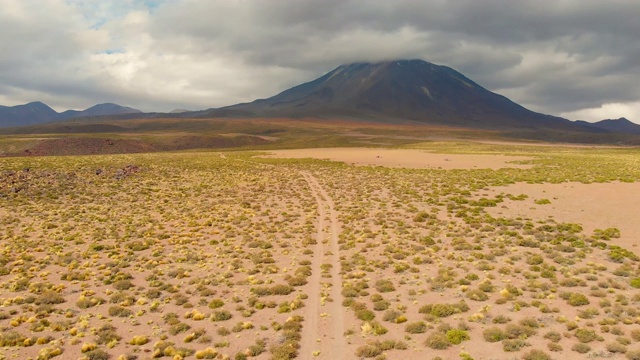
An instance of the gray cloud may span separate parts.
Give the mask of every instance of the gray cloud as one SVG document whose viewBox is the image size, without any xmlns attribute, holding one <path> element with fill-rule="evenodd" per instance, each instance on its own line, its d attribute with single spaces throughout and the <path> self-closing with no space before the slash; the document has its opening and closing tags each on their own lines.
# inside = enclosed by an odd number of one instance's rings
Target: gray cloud
<svg viewBox="0 0 640 360">
<path fill-rule="evenodd" d="M 418 58 L 453 67 L 480 84 L 536 111 L 594 120 L 606 113 L 608 117 L 626 116 L 640 123 L 640 42 L 639 1 L 566 0 L 558 1 L 461 0 L 455 1 L 373 0 L 364 2 L 351 0 L 190 1 L 186 0 L 124 1 L 118 6 L 105 6 L 77 0 L 22 1 L 4 0 L 0 13 L 0 43 L 5 50 L 0 56 L 0 103 L 7 104 L 41 100 L 59 108 L 83 108 L 98 102 L 112 101 L 146 110 L 167 111 L 177 107 L 195 109 L 222 106 L 269 96 L 301 82 L 310 80 L 343 63 L 358 61 L 377 61 L 401 58 Z"/>
</svg>

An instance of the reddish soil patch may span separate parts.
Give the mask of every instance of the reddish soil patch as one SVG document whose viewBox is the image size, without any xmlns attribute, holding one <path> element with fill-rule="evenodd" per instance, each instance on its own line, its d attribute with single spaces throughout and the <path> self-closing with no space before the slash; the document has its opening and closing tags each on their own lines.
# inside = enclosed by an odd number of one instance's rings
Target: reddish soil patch
<svg viewBox="0 0 640 360">
<path fill-rule="evenodd" d="M 31 148 L 24 151 L 24 155 L 32 155 L 36 156 L 49 155 L 68 155 L 91 154 L 106 154 L 131 153 L 150 152 L 156 150 L 153 145 L 137 140 L 108 139 L 94 138 L 61 138 L 57 139 L 48 139 L 39 141 L 36 145 Z"/>
<path fill-rule="evenodd" d="M 115 154 L 186 150 L 191 149 L 232 148 L 251 145 L 266 144 L 270 141 L 254 136 L 236 136 L 232 137 L 216 136 L 206 136 L 188 135 L 190 136 L 169 137 L 147 141 L 138 139 L 121 139 L 87 138 L 82 137 L 45 139 L 40 140 L 20 154 L 12 154 L 15 155 L 37 156 Z"/>
</svg>

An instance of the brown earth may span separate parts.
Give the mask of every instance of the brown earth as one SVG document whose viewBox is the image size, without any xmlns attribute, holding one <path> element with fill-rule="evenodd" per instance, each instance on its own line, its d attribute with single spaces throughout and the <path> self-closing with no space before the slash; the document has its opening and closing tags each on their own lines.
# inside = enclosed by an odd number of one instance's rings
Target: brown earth
<svg viewBox="0 0 640 360">
<path fill-rule="evenodd" d="M 75 137 L 40 139 L 19 154 L 8 154 L 12 155 L 39 156 L 64 155 L 80 155 L 113 154 L 140 153 L 163 151 L 174 151 L 196 149 L 229 148 L 269 143 L 268 140 L 255 136 L 235 136 L 231 137 L 221 136 L 209 136 L 185 135 L 176 137 L 162 137 L 151 140 L 97 138 Z"/>
<path fill-rule="evenodd" d="M 364 148 L 324 148 L 320 149 L 273 150 L 268 157 L 281 158 L 312 158 L 333 160 L 361 166 L 380 166 L 396 168 L 407 168 L 426 169 L 431 168 L 454 169 L 462 169 L 485 168 L 496 169 L 508 167 L 515 168 L 529 168 L 529 165 L 514 164 L 510 162 L 526 160 L 531 158 L 514 156 L 441 154 L 436 154 L 421 150 Z"/>
<path fill-rule="evenodd" d="M 517 195 L 525 194 L 530 197 L 522 201 L 508 200 L 494 208 L 487 208 L 488 212 L 494 216 L 522 217 L 536 220 L 551 218 L 559 222 L 580 224 L 586 233 L 591 233 L 596 229 L 618 228 L 621 233 L 621 238 L 611 240 L 621 246 L 640 246 L 640 222 L 637 217 L 640 213 L 640 183 L 617 183 L 598 183 L 590 184 L 574 183 L 552 184 L 526 184 L 520 183 L 504 187 L 493 188 L 487 194 L 495 195 L 501 193 Z M 537 205 L 534 200 L 548 199 L 551 203 L 544 205 Z"/>
</svg>

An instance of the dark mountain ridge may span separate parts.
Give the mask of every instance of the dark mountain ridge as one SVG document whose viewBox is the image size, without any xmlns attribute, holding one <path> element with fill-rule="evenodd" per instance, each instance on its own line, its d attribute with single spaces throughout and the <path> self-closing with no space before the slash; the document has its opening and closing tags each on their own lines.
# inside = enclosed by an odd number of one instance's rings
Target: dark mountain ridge
<svg viewBox="0 0 640 360">
<path fill-rule="evenodd" d="M 342 65 L 314 80 L 291 88 L 269 98 L 220 108 L 197 111 L 177 111 L 170 113 L 143 113 L 138 110 L 114 104 L 101 104 L 82 111 L 71 110 L 59 113 L 40 102 L 10 107 L 0 107 L 0 127 L 29 125 L 62 121 L 59 126 L 64 126 L 66 131 L 73 131 L 84 125 L 93 125 L 114 120 L 149 119 L 240 118 L 302 118 L 360 120 L 396 124 L 410 122 L 478 129 L 498 130 L 530 137 L 535 132 L 559 138 L 569 133 L 577 133 L 598 136 L 606 133 L 640 135 L 640 126 L 625 119 L 605 120 L 594 124 L 582 121 L 573 121 L 532 111 L 503 96 L 487 90 L 454 69 L 421 60 L 398 60 L 375 63 L 362 62 Z"/>
<path fill-rule="evenodd" d="M 91 107 L 82 111 L 73 110 L 69 110 L 59 113 L 54 110 L 47 105 L 41 102 L 31 102 L 31 103 L 9 107 L 5 106 L 0 106 L 0 127 L 22 126 L 35 125 L 55 121 L 60 121 L 78 118 L 112 115 L 135 114 L 143 114 L 139 110 L 111 103 L 99 104 Z"/>
<path fill-rule="evenodd" d="M 437 65 L 421 60 L 401 60 L 376 63 L 356 63 L 340 66 L 319 78 L 284 91 L 270 98 L 211 110 L 201 115 L 210 116 L 311 117 L 323 116 L 328 117 L 339 116 L 361 118 L 383 119 L 390 121 L 402 119 L 428 123 L 479 128 L 517 128 L 534 130 L 540 128 L 574 129 L 574 124 L 568 120 L 531 111 L 498 94 L 491 92 L 449 67 Z"/>
<path fill-rule="evenodd" d="M 640 125 L 634 123 L 623 117 L 618 119 L 607 119 L 592 123 L 579 120 L 575 122 L 577 123 L 590 128 L 611 132 L 623 133 L 640 135 Z"/>
</svg>

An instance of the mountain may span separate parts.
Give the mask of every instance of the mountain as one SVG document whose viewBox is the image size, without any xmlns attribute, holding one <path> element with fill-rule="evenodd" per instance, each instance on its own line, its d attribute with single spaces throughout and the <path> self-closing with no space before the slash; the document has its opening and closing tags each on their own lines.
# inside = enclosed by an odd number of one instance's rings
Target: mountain
<svg viewBox="0 0 640 360">
<path fill-rule="evenodd" d="M 296 86 L 269 98 L 207 111 L 204 116 L 311 117 L 337 117 L 379 119 L 385 121 L 412 120 L 420 122 L 479 128 L 516 128 L 522 130 L 544 128 L 571 130 L 575 127 L 569 120 L 533 112 L 496 93 L 491 92 L 453 69 L 421 60 L 402 60 L 376 63 L 355 63 L 340 66 L 316 80 Z"/>
<path fill-rule="evenodd" d="M 57 112 L 42 102 L 32 102 L 27 104 L 10 107 L 4 106 L 0 106 L 0 127 L 13 126 L 32 125 L 56 120 L 59 115 Z"/>
<path fill-rule="evenodd" d="M 607 119 L 599 121 L 594 123 L 590 123 L 585 121 L 577 121 L 575 122 L 587 127 L 597 129 L 609 132 L 623 133 L 640 135 L 640 125 L 634 123 L 623 117 L 618 119 Z"/>
<path fill-rule="evenodd" d="M 4 106 L 0 106 L 0 127 L 35 125 L 48 122 L 66 120 L 76 118 L 112 115 L 135 114 L 143 114 L 139 110 L 110 103 L 99 104 L 82 111 L 70 110 L 58 113 L 47 105 L 41 102 L 34 102 L 26 104 L 10 107 Z"/>
<path fill-rule="evenodd" d="M 128 107 L 126 107 L 111 103 L 106 103 L 102 104 L 99 104 L 82 111 L 68 110 L 60 114 L 60 119 L 63 120 L 74 118 L 84 117 L 101 116 L 110 115 L 133 114 L 138 114 L 142 113 L 142 111 Z"/>
</svg>

